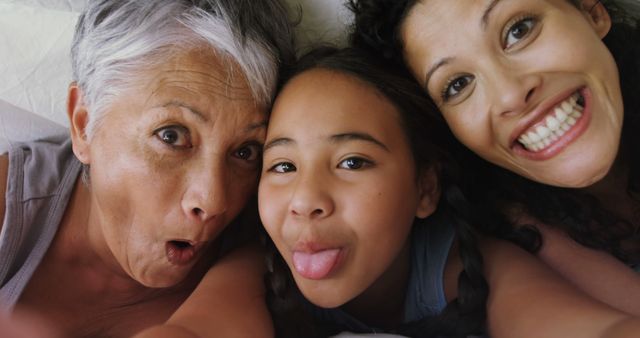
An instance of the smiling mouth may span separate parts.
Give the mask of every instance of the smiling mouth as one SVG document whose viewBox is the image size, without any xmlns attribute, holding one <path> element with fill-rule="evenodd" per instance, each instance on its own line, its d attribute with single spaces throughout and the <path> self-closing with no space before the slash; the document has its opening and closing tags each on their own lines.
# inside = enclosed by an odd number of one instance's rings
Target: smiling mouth
<svg viewBox="0 0 640 338">
<path fill-rule="evenodd" d="M 188 241 L 178 240 L 172 240 L 167 242 L 166 241 L 165 249 L 167 258 L 170 263 L 176 265 L 184 265 L 188 264 L 195 258 L 198 251 L 197 247 Z"/>
<path fill-rule="evenodd" d="M 548 148 L 562 137 L 567 131 L 571 130 L 582 117 L 585 104 L 585 99 L 579 90 L 561 103 L 560 103 L 550 110 L 547 116 L 542 119 L 542 123 L 536 125 L 525 131 L 516 141 L 527 150 L 534 152 L 538 152 Z"/>
</svg>

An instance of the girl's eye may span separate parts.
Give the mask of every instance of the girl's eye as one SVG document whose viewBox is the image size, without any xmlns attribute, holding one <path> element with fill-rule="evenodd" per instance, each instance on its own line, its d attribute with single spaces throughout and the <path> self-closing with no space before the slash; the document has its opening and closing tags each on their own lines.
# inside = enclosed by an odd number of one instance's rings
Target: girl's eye
<svg viewBox="0 0 640 338">
<path fill-rule="evenodd" d="M 295 165 L 289 162 L 280 162 L 271 167 L 268 171 L 272 172 L 281 173 L 286 173 L 295 171 L 296 169 Z"/>
<path fill-rule="evenodd" d="M 247 161 L 256 161 L 261 156 L 260 152 L 261 146 L 257 144 L 249 144 L 251 145 L 246 145 L 242 147 L 235 152 L 234 156 L 240 159 Z"/>
<path fill-rule="evenodd" d="M 157 130 L 154 133 L 159 140 L 171 146 L 176 147 L 190 148 L 192 146 L 188 129 L 184 127 L 180 126 L 167 126 L 169 127 L 164 127 Z"/>
<path fill-rule="evenodd" d="M 474 80 L 474 76 L 470 75 L 464 75 L 466 76 L 461 76 L 453 79 L 448 82 L 447 83 L 441 95 L 442 98 L 445 102 L 452 98 L 456 96 Z"/>
<path fill-rule="evenodd" d="M 517 43 L 521 40 L 529 35 L 536 23 L 536 19 L 529 17 L 516 21 L 513 25 L 509 26 L 504 36 L 503 41 L 503 48 L 508 49 L 512 46 Z"/>
<path fill-rule="evenodd" d="M 364 167 L 370 166 L 372 163 L 369 161 L 362 158 L 356 157 L 351 157 L 342 161 L 338 164 L 338 168 L 344 169 L 355 170 L 360 169 Z"/>
</svg>

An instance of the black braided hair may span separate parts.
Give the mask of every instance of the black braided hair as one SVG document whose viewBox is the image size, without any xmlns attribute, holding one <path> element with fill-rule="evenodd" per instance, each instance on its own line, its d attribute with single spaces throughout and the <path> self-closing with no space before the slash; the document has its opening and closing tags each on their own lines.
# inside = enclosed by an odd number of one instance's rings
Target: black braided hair
<svg viewBox="0 0 640 338">
<path fill-rule="evenodd" d="M 328 47 L 315 49 L 303 57 L 296 66 L 288 70 L 285 81 L 305 71 L 320 68 L 352 76 L 373 87 L 390 100 L 398 110 L 413 153 L 418 172 L 432 168 L 437 170 L 442 196 L 437 211 L 453 222 L 463 268 L 458 281 L 458 297 L 449 303 L 441 315 L 402 325 L 391 331 L 413 337 L 431 337 L 435 335 L 458 337 L 484 332 L 486 319 L 486 302 L 488 295 L 488 285 L 484 277 L 482 256 L 477 247 L 475 230 L 470 224 L 475 215 L 457 184 L 461 171 L 457 163 L 450 155 L 448 149 L 459 145 L 446 130 L 441 119 L 425 111 L 435 109 L 416 82 L 410 78 L 407 69 L 400 65 L 393 65 L 362 50 L 352 48 L 340 50 Z M 268 303 L 274 319 L 278 337 L 307 337 L 332 334 L 341 330 L 330 325 L 323 325 L 310 321 L 309 316 L 298 300 L 299 295 L 290 272 L 272 243 L 267 239 L 269 271 L 266 278 L 269 292 Z M 502 227 L 511 228 L 506 220 L 501 220 Z"/>
<path fill-rule="evenodd" d="M 531 251 L 540 247 L 541 240 L 535 228 L 529 225 L 511 232 L 500 224 L 497 228 L 492 221 L 502 213 L 504 217 L 510 217 L 505 213 L 515 206 L 544 223 L 561 229 L 577 242 L 589 247 L 609 252 L 622 261 L 631 264 L 640 263 L 640 246 L 627 244 L 640 242 L 640 225 L 619 217 L 604 208 L 596 198 L 578 189 L 553 187 L 532 181 L 486 162 L 465 149 L 458 148 L 457 156 L 464 159 L 465 165 L 474 166 L 474 175 L 466 175 L 466 191 L 469 199 L 476 209 L 473 213 L 482 218 L 473 224 L 480 227 L 480 231 L 512 240 L 519 244 L 526 244 L 525 248 Z M 620 0 L 601 0 L 614 20 L 611 30 L 603 40 L 613 55 L 619 68 L 621 85 L 625 109 L 621 148 L 621 155 L 630 165 L 630 174 L 627 192 L 640 205 L 640 135 L 639 131 L 640 97 L 637 92 L 640 88 L 640 36 L 639 13 L 624 7 Z M 392 64 L 403 64 L 403 46 L 399 28 L 410 9 L 421 0 L 350 0 L 348 5 L 355 15 L 351 41 L 354 46 L 365 49 L 382 57 Z M 576 7 L 580 6 L 580 0 L 568 0 Z"/>
</svg>

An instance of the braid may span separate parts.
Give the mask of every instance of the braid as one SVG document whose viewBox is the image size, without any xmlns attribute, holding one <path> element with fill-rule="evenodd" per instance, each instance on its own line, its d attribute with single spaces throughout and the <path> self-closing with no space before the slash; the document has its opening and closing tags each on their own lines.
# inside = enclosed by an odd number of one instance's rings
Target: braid
<svg viewBox="0 0 640 338">
<path fill-rule="evenodd" d="M 265 257 L 267 268 L 267 272 L 265 276 L 265 283 L 267 291 L 266 301 L 273 320 L 276 336 L 280 338 L 297 338 L 301 337 L 318 338 L 325 336 L 318 331 L 309 313 L 302 305 L 299 300 L 298 291 L 290 271 L 288 267 L 270 239 L 264 231 L 261 236 L 263 244 L 268 249 Z"/>
</svg>

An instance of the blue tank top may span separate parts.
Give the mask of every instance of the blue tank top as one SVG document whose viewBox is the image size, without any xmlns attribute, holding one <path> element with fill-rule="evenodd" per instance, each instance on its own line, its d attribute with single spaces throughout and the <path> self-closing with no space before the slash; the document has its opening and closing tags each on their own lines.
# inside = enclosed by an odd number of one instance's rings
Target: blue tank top
<svg viewBox="0 0 640 338">
<path fill-rule="evenodd" d="M 444 292 L 443 278 L 445 266 L 454 237 L 454 231 L 452 223 L 435 215 L 414 225 L 411 236 L 411 269 L 407 287 L 404 311 L 404 322 L 407 323 L 440 314 L 447 304 Z M 339 308 L 331 309 L 320 308 L 305 300 L 304 302 L 315 318 L 321 322 L 331 323 L 345 331 L 364 333 L 378 333 L 385 331 L 365 324 Z"/>
<path fill-rule="evenodd" d="M 74 155 L 71 149 L 71 143 L 68 137 L 58 138 L 14 145 L 9 151 L 9 163 L 7 184 L 5 217 L 0 235 L 0 304 L 0 310 L 9 311 L 13 308 L 53 240 L 65 211 L 81 169 L 81 164 Z"/>
</svg>

